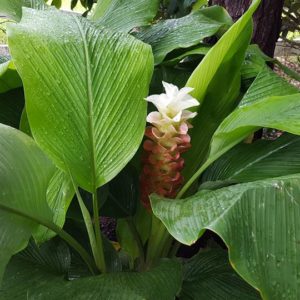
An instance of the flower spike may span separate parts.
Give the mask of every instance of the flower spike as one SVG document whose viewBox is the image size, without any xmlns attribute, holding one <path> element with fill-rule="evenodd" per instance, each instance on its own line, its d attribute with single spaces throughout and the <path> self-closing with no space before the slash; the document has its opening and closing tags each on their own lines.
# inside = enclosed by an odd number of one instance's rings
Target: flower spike
<svg viewBox="0 0 300 300">
<path fill-rule="evenodd" d="M 162 196 L 173 198 L 175 197 L 184 180 L 180 172 L 184 166 L 184 161 L 180 154 L 185 152 L 191 147 L 188 129 L 192 127 L 188 120 L 193 118 L 198 114 L 187 109 L 200 105 L 199 102 L 189 94 L 194 88 L 186 87 L 180 89 L 176 86 L 170 83 L 162 82 L 166 93 L 148 96 L 145 100 L 152 103 L 156 106 L 158 111 L 151 112 L 147 117 L 147 122 L 152 125 L 146 128 L 145 133 L 146 139 L 143 144 L 144 152 L 142 160 L 143 164 L 143 169 L 141 177 L 141 200 L 145 207 L 150 210 L 149 194 L 156 193 Z"/>
</svg>

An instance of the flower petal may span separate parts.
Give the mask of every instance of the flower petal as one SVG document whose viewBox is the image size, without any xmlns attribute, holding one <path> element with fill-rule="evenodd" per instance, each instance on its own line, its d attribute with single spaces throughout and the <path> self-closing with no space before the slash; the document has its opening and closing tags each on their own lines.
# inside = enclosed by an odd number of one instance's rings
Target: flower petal
<svg viewBox="0 0 300 300">
<path fill-rule="evenodd" d="M 162 81 L 162 83 L 163 85 L 167 95 L 172 97 L 175 96 L 178 92 L 178 87 L 172 84 Z"/>
<path fill-rule="evenodd" d="M 191 112 L 187 110 L 184 110 L 182 113 L 182 120 L 185 120 L 193 118 L 197 115 L 197 112 Z"/>
<path fill-rule="evenodd" d="M 162 121 L 162 116 L 160 112 L 154 111 L 156 112 L 153 112 L 149 113 L 146 120 L 148 121 L 146 122 L 153 123 L 158 123 Z"/>
</svg>

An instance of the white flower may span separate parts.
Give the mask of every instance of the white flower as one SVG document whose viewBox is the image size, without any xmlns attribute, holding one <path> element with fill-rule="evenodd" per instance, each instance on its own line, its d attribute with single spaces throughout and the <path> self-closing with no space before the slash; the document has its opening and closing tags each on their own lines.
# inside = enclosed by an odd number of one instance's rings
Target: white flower
<svg viewBox="0 0 300 300">
<path fill-rule="evenodd" d="M 189 87 L 185 87 L 179 90 L 177 86 L 164 82 L 162 82 L 166 92 L 159 95 L 152 95 L 146 98 L 147 101 L 152 103 L 157 107 L 158 111 L 150 113 L 147 117 L 147 121 L 157 126 L 164 131 L 175 130 L 174 126 L 175 126 L 182 122 L 192 118 L 198 114 L 189 111 L 188 108 L 194 107 L 199 105 L 199 102 L 189 94 L 193 89 Z"/>
</svg>

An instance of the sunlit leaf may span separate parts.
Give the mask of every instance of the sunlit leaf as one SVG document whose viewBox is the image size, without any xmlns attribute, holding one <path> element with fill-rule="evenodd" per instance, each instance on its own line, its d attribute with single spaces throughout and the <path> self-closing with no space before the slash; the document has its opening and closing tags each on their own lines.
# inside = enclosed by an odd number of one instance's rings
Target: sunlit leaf
<svg viewBox="0 0 300 300">
<path fill-rule="evenodd" d="M 26 109 L 32 133 L 37 142 L 59 167 L 72 174 L 77 184 L 91 192 L 113 178 L 133 156 L 143 137 L 146 115 L 146 102 L 143 98 L 147 95 L 149 84 L 153 69 L 153 57 L 149 46 L 126 34 L 116 33 L 100 28 L 84 18 L 54 10 L 36 11 L 24 8 L 22 21 L 18 24 L 9 26 L 8 31 L 9 45 L 15 63 L 24 83 L 26 98 Z"/>
</svg>

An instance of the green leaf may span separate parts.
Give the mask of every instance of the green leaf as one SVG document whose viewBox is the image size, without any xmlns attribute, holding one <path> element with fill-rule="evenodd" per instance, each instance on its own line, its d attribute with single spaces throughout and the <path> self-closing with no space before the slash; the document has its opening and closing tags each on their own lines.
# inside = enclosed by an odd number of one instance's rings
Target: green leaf
<svg viewBox="0 0 300 300">
<path fill-rule="evenodd" d="M 259 46 L 255 44 L 250 44 L 246 52 L 246 57 L 241 69 L 242 77 L 245 80 L 255 78 L 262 69 L 264 67 L 266 67 L 266 62 L 271 62 L 272 60 L 273 59 L 267 56 L 260 50 Z"/>
<path fill-rule="evenodd" d="M 0 123 L 11 126 L 18 129 L 21 116 L 24 105 L 24 93 L 22 88 L 17 88 L 19 89 L 14 89 L 6 92 L 2 94 L 0 94 Z"/>
<path fill-rule="evenodd" d="M 231 19 L 227 13 L 223 8 L 215 6 L 215 7 L 206 8 L 192 13 L 187 16 L 177 19 L 173 19 L 161 21 L 153 25 L 141 29 L 136 35 L 138 38 L 151 45 L 153 50 L 156 65 L 163 61 L 167 54 L 175 49 L 182 48 L 187 48 L 200 43 L 205 38 L 214 35 L 220 31 L 228 28 L 232 23 Z"/>
<path fill-rule="evenodd" d="M 27 115 L 25 108 L 24 108 L 22 112 L 21 117 L 19 124 L 19 130 L 20 130 L 28 135 L 32 137 L 32 133 L 30 127 Z"/>
<path fill-rule="evenodd" d="M 108 273 L 117 272 L 121 272 L 122 270 L 122 262 L 119 255 L 119 252 L 117 252 L 112 243 L 112 242 L 103 235 L 102 236 L 103 242 L 103 246 L 105 259 L 107 271 Z"/>
<path fill-rule="evenodd" d="M 228 263 L 227 252 L 220 249 L 212 249 L 205 252 L 200 252 L 184 263 L 184 279 L 182 289 L 180 295 L 180 300 L 191 299 L 195 300 L 210 299 L 214 299 L 223 300 L 227 299 L 234 300 L 248 300 L 261 299 L 256 291 L 252 288 L 237 275 Z"/>
<path fill-rule="evenodd" d="M 257 130 L 262 127 L 273 128 L 291 133 L 293 134 L 300 135 L 300 121 L 299 117 L 300 111 L 300 93 L 291 95 L 274 97 L 270 97 L 239 107 L 224 120 L 213 135 L 210 146 L 210 151 L 207 159 L 204 163 L 193 175 L 189 181 L 181 190 L 178 194 L 180 198 L 202 173 L 215 161 L 225 153 L 244 139 Z"/>
<path fill-rule="evenodd" d="M 46 197 L 47 202 L 53 214 L 53 223 L 62 228 L 65 222 L 67 211 L 70 205 L 75 193 L 73 185 L 69 175 L 63 171 L 57 168 L 48 184 L 47 192 Z M 56 235 L 53 231 L 43 226 L 39 226 L 38 230 L 34 235 L 35 241 L 40 244 L 50 239 Z M 32 136 L 25 108 L 22 113 L 20 124 L 20 130 L 27 134 L 27 135 Z"/>
<path fill-rule="evenodd" d="M 225 119 L 214 134 L 211 145 L 209 161 L 214 160 L 219 157 L 252 133 L 261 127 L 273 128 L 289 132 L 300 136 L 300 121 L 299 117 L 300 111 L 300 93 L 296 94 L 284 96 L 271 97 L 242 106 L 237 109 Z"/>
<path fill-rule="evenodd" d="M 238 145 L 229 151 L 209 167 L 202 177 L 202 182 L 209 181 L 225 180 L 235 182 L 247 182 L 298 173 L 300 169 L 300 136 L 285 134 L 283 136 L 274 141 L 261 140 L 257 141 L 252 144 L 242 144 Z"/>
<path fill-rule="evenodd" d="M 20 300 L 25 298 L 30 299 L 45 299 L 49 300 L 64 299 L 85 300 L 100 299 L 123 300 L 155 300 L 159 299 L 170 300 L 174 299 L 181 286 L 182 274 L 181 266 L 178 262 L 169 260 L 162 261 L 160 265 L 153 269 L 144 273 L 138 273 L 134 272 L 126 273 L 114 273 L 68 281 L 64 280 L 62 276 L 56 276 L 19 259 L 14 259 L 8 268 L 0 295 L 1 299 L 11 299 Z"/>
<path fill-rule="evenodd" d="M 261 1 L 255 0 L 250 7 L 246 13 L 226 32 L 218 42 L 210 51 L 196 69 L 188 81 L 186 85 L 194 88 L 193 95 L 195 97 L 202 103 L 207 92 L 209 86 L 212 80 L 223 63 L 231 58 L 240 47 L 245 46 L 243 43 L 238 42 L 242 35 L 246 35 L 245 30 L 249 33 L 249 23 L 253 14 Z M 247 41 L 248 37 L 244 39 Z M 242 52 L 245 53 L 245 50 Z"/>
<path fill-rule="evenodd" d="M 64 172 L 58 169 L 57 168 L 48 185 L 46 197 L 47 202 L 53 214 L 52 222 L 58 226 L 62 228 L 65 222 L 66 215 L 68 208 L 75 193 L 70 177 Z M 34 235 L 34 239 L 39 243 L 42 243 L 50 239 L 56 235 L 54 232 L 43 226 L 40 226 L 38 230 Z"/>
<path fill-rule="evenodd" d="M 31 239 L 27 247 L 22 252 L 18 253 L 16 257 L 21 258 L 32 264 L 37 265 L 57 274 L 64 274 L 70 269 L 71 263 L 71 255 L 70 250 L 66 243 L 60 239 L 53 239 L 39 246 Z"/>
<path fill-rule="evenodd" d="M 8 30 L 9 44 L 14 61 L 23 80 L 27 102 L 26 109 L 33 136 L 41 147 L 56 163 L 62 169 L 71 173 L 78 185 L 91 192 L 113 178 L 127 163 L 135 153 L 143 137 L 146 117 L 146 102 L 143 98 L 147 95 L 149 84 L 153 69 L 153 59 L 150 47 L 126 34 L 112 32 L 98 27 L 84 18 L 55 10 L 37 11 L 24 9 L 21 23 L 9 26 Z"/>
<path fill-rule="evenodd" d="M 136 242 L 135 236 L 132 231 L 130 227 L 135 225 L 131 220 L 121 219 L 120 218 L 117 222 L 116 232 L 118 241 L 122 250 L 129 255 L 133 262 L 136 258 L 138 258 L 140 254 L 137 241 Z M 128 222 L 132 222 L 131 224 Z"/>
<path fill-rule="evenodd" d="M 252 33 L 252 22 L 251 18 L 260 1 L 254 1 L 252 5 L 248 10 L 222 37 L 217 43 L 208 53 L 193 72 L 186 84 L 186 86 L 194 88 L 194 90 L 191 94 L 200 101 L 200 105 L 198 109 L 198 114 L 193 121 L 194 128 L 191 130 L 192 148 L 184 155 L 185 161 L 185 167 L 183 171 L 183 177 L 187 180 L 194 174 L 206 157 L 209 150 L 209 143 L 213 134 L 225 117 L 236 107 L 240 91 L 241 79 L 240 70 L 245 57 L 245 53 L 250 41 Z"/>
<path fill-rule="evenodd" d="M 14 65 L 11 61 L 8 61 L 1 64 L 0 65 L 0 93 L 3 93 L 8 91 L 14 89 L 18 88 L 22 86 L 22 82 L 20 77 L 18 74 Z"/>
<path fill-rule="evenodd" d="M 165 65 L 175 65 L 187 57 L 198 56 L 203 56 L 207 54 L 211 47 L 206 45 L 200 45 L 200 46 L 194 49 L 190 50 L 187 51 L 182 54 L 179 55 L 169 59 L 168 59 L 162 63 Z"/>
<path fill-rule="evenodd" d="M 169 231 L 176 239 L 185 244 L 193 244 L 206 228 L 215 232 L 221 237 L 228 247 L 230 260 L 233 267 L 248 283 L 260 290 L 263 299 L 299 299 L 299 290 L 300 275 L 298 271 L 300 267 L 300 233 L 298 229 L 300 225 L 300 174 L 277 178 L 227 187 L 216 191 L 202 191 L 193 196 L 183 200 L 165 199 L 155 195 L 151 197 L 153 211 L 157 217 L 161 219 Z"/>
<path fill-rule="evenodd" d="M 133 28 L 149 24 L 153 19 L 156 16 L 159 5 L 159 1 L 157 0 L 99 0 L 95 8 L 91 19 L 104 26 L 113 30 L 128 32 Z"/>
<path fill-rule="evenodd" d="M 1 0 L 0 5 L 0 14 L 7 17 L 8 18 L 19 22 L 22 16 L 22 7 L 27 7 L 37 9 L 45 9 L 47 6 L 44 1 L 45 0 Z"/>
<path fill-rule="evenodd" d="M 199 9 L 203 6 L 208 4 L 208 0 L 196 0 L 194 4 L 193 3 L 192 11 L 195 11 Z"/>
<path fill-rule="evenodd" d="M 59 9 L 60 8 L 62 4 L 62 0 L 52 0 L 51 5 L 54 6 Z"/>
<path fill-rule="evenodd" d="M 279 76 L 269 68 L 266 66 L 264 66 L 255 79 L 252 84 L 249 88 L 239 104 L 239 106 L 247 105 L 248 104 L 260 100 L 269 96 L 281 96 L 294 94 L 300 91 L 297 88 L 288 83 L 286 80 Z"/>
<path fill-rule="evenodd" d="M 20 216 L 30 215 L 44 220 L 51 221 L 52 215 L 46 201 L 46 192 L 48 183 L 54 171 L 55 167 L 31 138 L 17 130 L 7 126 L 0 124 L 0 206 L 0 220 L 1 224 L 0 229 L 0 249 L 1 253 L 0 260 L 0 281 L 2 276 L 4 269 L 11 256 L 21 250 L 26 246 L 31 235 L 37 229 L 38 224 L 26 218 Z M 15 211 L 19 212 L 19 216 L 12 213 Z"/>
</svg>

